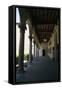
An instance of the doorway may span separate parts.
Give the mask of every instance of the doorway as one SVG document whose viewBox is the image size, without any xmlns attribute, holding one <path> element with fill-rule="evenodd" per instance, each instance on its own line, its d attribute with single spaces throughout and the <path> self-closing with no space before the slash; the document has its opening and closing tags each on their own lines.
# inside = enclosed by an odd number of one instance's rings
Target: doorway
<svg viewBox="0 0 62 90">
<path fill-rule="evenodd" d="M 45 56 L 45 49 L 43 49 L 43 56 Z"/>
</svg>

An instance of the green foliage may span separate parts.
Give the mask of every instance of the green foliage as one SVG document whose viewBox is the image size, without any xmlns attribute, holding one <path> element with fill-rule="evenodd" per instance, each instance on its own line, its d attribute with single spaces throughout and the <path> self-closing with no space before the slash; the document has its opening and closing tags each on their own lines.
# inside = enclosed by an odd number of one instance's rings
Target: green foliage
<svg viewBox="0 0 62 90">
<path fill-rule="evenodd" d="M 24 60 L 29 60 L 29 54 L 25 54 L 24 56 Z"/>
<path fill-rule="evenodd" d="M 24 60 L 27 60 L 28 62 L 29 58 L 29 54 L 25 54 L 24 56 Z M 16 57 L 16 64 L 18 64 L 19 57 Z"/>
<path fill-rule="evenodd" d="M 18 64 L 18 58 L 20 57 L 16 57 L 16 64 Z"/>
</svg>

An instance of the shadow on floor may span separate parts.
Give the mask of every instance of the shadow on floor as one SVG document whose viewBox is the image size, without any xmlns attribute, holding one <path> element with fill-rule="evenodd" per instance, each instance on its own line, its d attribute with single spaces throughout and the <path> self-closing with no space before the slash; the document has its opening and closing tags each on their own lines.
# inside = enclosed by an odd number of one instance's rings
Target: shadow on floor
<svg viewBox="0 0 62 90">
<path fill-rule="evenodd" d="M 42 81 L 40 82 L 47 81 L 57 81 L 58 79 L 58 63 L 57 62 L 53 60 L 48 57 L 38 57 L 34 59 L 32 64 L 30 65 L 28 65 L 28 66 L 25 73 L 16 73 L 16 82 L 23 82 L 21 83 L 25 82 L 36 81 Z"/>
</svg>

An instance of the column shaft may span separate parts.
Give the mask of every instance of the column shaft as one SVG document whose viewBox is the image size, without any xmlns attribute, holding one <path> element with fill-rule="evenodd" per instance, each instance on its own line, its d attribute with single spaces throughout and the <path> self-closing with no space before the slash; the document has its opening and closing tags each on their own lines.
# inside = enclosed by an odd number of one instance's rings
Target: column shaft
<svg viewBox="0 0 62 90">
<path fill-rule="evenodd" d="M 36 47 L 36 57 L 40 56 L 39 55 L 39 51 L 37 45 Z"/>
<path fill-rule="evenodd" d="M 29 54 L 29 62 L 32 63 L 32 36 L 29 36 L 30 43 Z"/>
<path fill-rule="evenodd" d="M 33 42 L 34 44 L 34 59 L 35 57 L 35 41 Z"/>
<path fill-rule="evenodd" d="M 24 36 L 25 30 L 25 26 L 21 26 L 23 27 L 20 27 L 20 38 L 19 51 L 19 63 L 18 61 L 19 65 L 19 71 L 23 72 L 24 70 L 24 62 L 23 64 L 24 58 Z"/>
<path fill-rule="evenodd" d="M 57 60 L 57 37 L 56 32 L 54 38 L 54 43 L 55 47 L 54 48 L 55 56 L 55 60 Z"/>
</svg>

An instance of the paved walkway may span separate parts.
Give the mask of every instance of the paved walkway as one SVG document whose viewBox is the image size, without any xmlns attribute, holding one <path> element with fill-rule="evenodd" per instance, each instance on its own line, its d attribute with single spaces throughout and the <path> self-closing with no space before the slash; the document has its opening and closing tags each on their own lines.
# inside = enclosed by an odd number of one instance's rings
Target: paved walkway
<svg viewBox="0 0 62 90">
<path fill-rule="evenodd" d="M 56 81 L 58 77 L 58 66 L 56 61 L 52 60 L 48 57 L 38 57 L 40 58 L 35 58 L 33 61 L 32 65 L 28 65 L 28 68 L 27 68 L 25 73 L 16 73 L 16 82 L 23 82 L 36 81 L 42 81 L 40 82 L 47 81 Z"/>
</svg>

